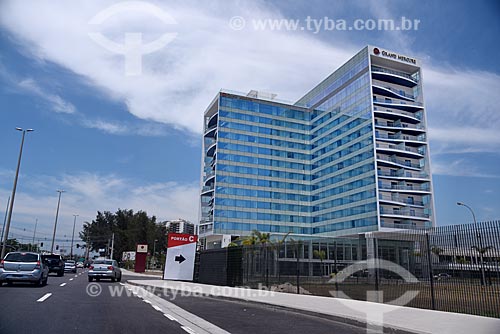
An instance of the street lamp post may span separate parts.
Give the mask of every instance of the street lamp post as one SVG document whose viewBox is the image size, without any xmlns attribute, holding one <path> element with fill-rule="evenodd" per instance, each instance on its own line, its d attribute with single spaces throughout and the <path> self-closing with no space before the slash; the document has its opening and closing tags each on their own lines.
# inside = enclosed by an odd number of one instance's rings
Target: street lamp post
<svg viewBox="0 0 500 334">
<path fill-rule="evenodd" d="M 486 284 L 486 280 L 485 276 L 484 265 L 482 250 L 483 249 L 482 244 L 481 236 L 479 232 L 479 230 L 474 212 L 471 207 L 462 202 L 456 202 L 457 205 L 466 207 L 471 213 L 473 218 L 474 225 L 476 226 L 477 231 L 477 235 L 479 243 L 479 249 L 481 265 L 481 280 L 482 278 L 481 284 L 484 285 Z"/>
<path fill-rule="evenodd" d="M 38 220 L 38 218 L 36 218 L 34 230 L 32 243 L 30 247 L 30 251 L 32 249 L 35 243 L 35 238 L 37 226 Z M 35 250 L 36 252 L 36 249 Z"/>
<path fill-rule="evenodd" d="M 6 245 L 8 238 L 9 231 L 12 215 L 13 207 L 15 196 L 16 191 L 19 172 L 21 161 L 24 142 L 26 132 L 32 132 L 34 129 L 28 129 L 24 130 L 21 128 L 16 128 L 17 131 L 22 131 L 22 138 L 19 155 L 18 160 L 15 177 L 12 191 L 11 198 L 9 205 L 9 211 L 5 228 L 5 230 L 0 258 L 1 260 L 5 256 L 6 250 Z"/>
<path fill-rule="evenodd" d="M 70 254 L 70 258 L 73 259 L 73 251 L 74 235 L 76 222 L 76 218 L 80 215 L 76 214 L 72 216 L 74 216 L 74 222 L 72 235 L 71 248 Z"/>
<path fill-rule="evenodd" d="M 59 208 L 60 206 L 61 194 L 66 191 L 62 190 L 57 190 L 58 194 L 59 192 L 56 214 L 54 227 L 52 240 L 51 249 L 51 253 L 55 252 L 54 251 L 55 236 L 56 232 L 58 218 Z"/>
<path fill-rule="evenodd" d="M 154 240 L 153 256 L 153 269 L 155 269 L 156 265 L 156 250 L 155 252 L 156 246 L 156 242 L 159 240 Z"/>
</svg>

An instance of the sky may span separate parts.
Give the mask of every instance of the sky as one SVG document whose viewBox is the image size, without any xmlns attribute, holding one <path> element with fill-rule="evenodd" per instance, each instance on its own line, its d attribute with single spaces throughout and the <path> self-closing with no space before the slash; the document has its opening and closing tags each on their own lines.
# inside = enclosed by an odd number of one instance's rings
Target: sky
<svg viewBox="0 0 500 334">
<path fill-rule="evenodd" d="M 295 101 L 365 46 L 370 44 L 419 58 L 423 63 L 424 94 L 427 112 L 437 221 L 438 225 L 468 223 L 472 220 L 469 212 L 455 203 L 461 201 L 472 207 L 479 221 L 500 219 L 500 68 L 499 61 L 500 5 L 497 1 L 265 1 L 16 1 L 2 0 L 0 6 L 0 224 L 12 189 L 21 137 L 15 127 L 34 128 L 26 136 L 11 226 L 10 235 L 26 242 L 31 240 L 37 219 L 37 240 L 51 240 L 59 189 L 63 189 L 56 239 L 64 248 L 70 243 L 74 217 L 77 213 L 76 231 L 80 230 L 84 222 L 94 219 L 97 211 L 142 210 L 162 220 L 182 218 L 197 222 L 203 112 L 221 88 L 246 92 L 254 89 L 276 93 L 280 99 Z M 370 29 L 368 22 L 391 18 L 398 26 L 404 19 L 412 21 L 412 29 L 386 30 Z M 354 30 L 342 27 L 353 27 L 356 20 L 364 20 Z"/>
</svg>

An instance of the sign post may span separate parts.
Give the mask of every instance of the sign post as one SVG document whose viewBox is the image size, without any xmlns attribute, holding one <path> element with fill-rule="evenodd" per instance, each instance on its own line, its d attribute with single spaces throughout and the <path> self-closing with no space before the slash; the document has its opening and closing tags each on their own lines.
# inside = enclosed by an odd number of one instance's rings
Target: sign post
<svg viewBox="0 0 500 334">
<path fill-rule="evenodd" d="M 148 249 L 147 244 L 137 244 L 135 259 L 135 272 L 145 272 L 147 255 Z"/>
<path fill-rule="evenodd" d="M 198 237 L 194 235 L 173 233 L 169 233 L 168 236 L 167 252 L 165 265 L 164 276 L 164 280 L 179 280 L 192 281 L 193 279 L 196 248 Z"/>
</svg>

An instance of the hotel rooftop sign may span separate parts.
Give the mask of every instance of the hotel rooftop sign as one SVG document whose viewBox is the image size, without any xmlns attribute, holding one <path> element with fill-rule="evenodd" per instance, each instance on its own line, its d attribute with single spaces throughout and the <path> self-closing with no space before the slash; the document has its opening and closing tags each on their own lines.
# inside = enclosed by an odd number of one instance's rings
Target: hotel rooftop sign
<svg viewBox="0 0 500 334">
<path fill-rule="evenodd" d="M 418 61 L 416 58 L 414 58 L 403 55 L 391 51 L 383 50 L 385 49 L 369 46 L 370 50 L 373 55 L 397 61 L 408 64 L 419 66 Z"/>
</svg>

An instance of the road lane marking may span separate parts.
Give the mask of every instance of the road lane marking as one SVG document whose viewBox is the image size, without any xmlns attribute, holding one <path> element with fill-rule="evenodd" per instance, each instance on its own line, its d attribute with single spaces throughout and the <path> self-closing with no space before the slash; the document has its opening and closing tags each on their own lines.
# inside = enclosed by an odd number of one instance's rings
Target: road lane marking
<svg viewBox="0 0 500 334">
<path fill-rule="evenodd" d="M 119 284 L 123 286 L 126 284 L 120 282 Z"/>
<path fill-rule="evenodd" d="M 70 278 L 69 281 L 71 281 L 75 278 Z"/>
<path fill-rule="evenodd" d="M 60 286 L 62 287 L 66 285 L 68 283 L 61 283 Z"/>
<path fill-rule="evenodd" d="M 76 277 L 78 277 L 78 275 L 73 276 Z"/>
<path fill-rule="evenodd" d="M 163 315 L 172 321 L 178 321 L 177 319 L 169 314 L 165 314 Z"/>
<path fill-rule="evenodd" d="M 148 304 L 151 304 L 151 302 L 147 300 L 143 299 L 143 303 L 144 302 Z"/>
<path fill-rule="evenodd" d="M 192 334 L 196 334 L 196 332 L 190 328 L 186 326 L 181 326 L 182 329 L 188 333 Z"/>
<path fill-rule="evenodd" d="M 143 287 L 131 285 L 126 282 L 126 287 L 131 287 L 138 292 L 139 292 L 144 301 L 149 300 L 151 304 L 156 305 L 165 311 L 164 316 L 171 320 L 178 322 L 181 326 L 185 326 L 188 330 L 184 329 L 188 334 L 210 333 L 215 334 L 230 334 L 229 332 L 207 321 L 192 313 L 190 313 L 176 305 L 148 291 Z"/>
<path fill-rule="evenodd" d="M 49 298 L 52 294 L 53 293 L 48 293 L 46 294 L 37 300 L 37 302 L 42 302 Z"/>
<path fill-rule="evenodd" d="M 152 305 L 152 307 L 156 310 L 160 312 L 162 312 L 162 309 L 159 307 L 155 305 Z"/>
</svg>

